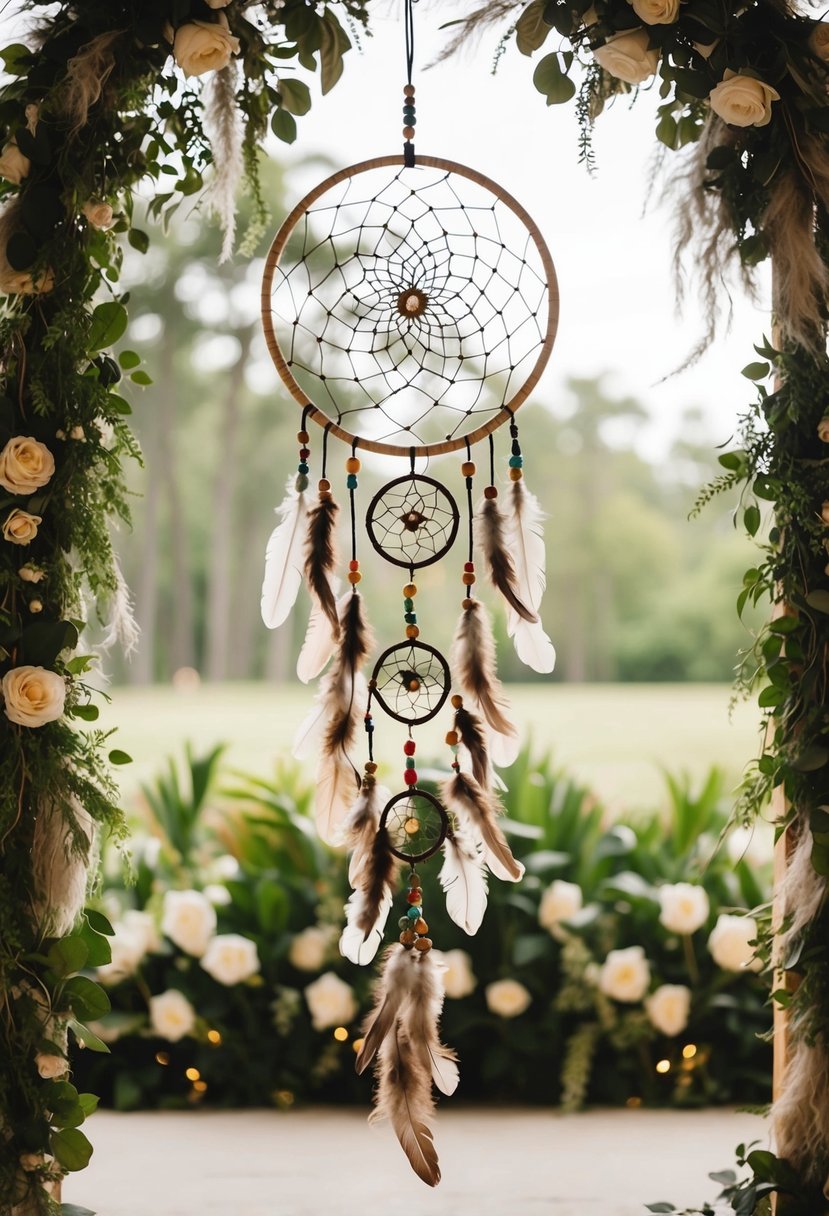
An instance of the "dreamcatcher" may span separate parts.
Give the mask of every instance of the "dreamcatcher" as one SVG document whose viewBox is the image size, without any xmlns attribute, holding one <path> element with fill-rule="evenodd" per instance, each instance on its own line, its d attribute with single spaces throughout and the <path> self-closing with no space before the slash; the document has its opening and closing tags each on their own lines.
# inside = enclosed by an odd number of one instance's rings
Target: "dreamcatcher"
<svg viewBox="0 0 829 1216">
<path fill-rule="evenodd" d="M 303 581 L 311 593 L 312 611 L 296 671 L 305 682 L 321 677 L 316 705 L 298 732 L 296 751 L 320 754 L 315 801 L 317 827 L 325 841 L 349 845 L 351 886 L 340 950 L 361 966 L 374 960 L 406 869 L 396 942 L 386 949 L 376 999 L 357 1058 L 358 1073 L 373 1063 L 378 1078 L 375 1114 L 389 1117 L 416 1173 L 432 1186 L 441 1178 L 429 1120 L 434 1108 L 432 1086 L 450 1095 L 459 1083 L 456 1057 L 438 1038 L 443 991 L 426 918 L 419 867 L 440 851 L 444 859 L 438 877 L 451 918 L 470 935 L 480 927 L 487 902 L 487 875 L 514 882 L 523 874 L 500 827 L 497 766 L 513 762 L 520 743 L 497 672 L 490 614 L 476 594 L 476 554 L 506 605 L 508 632 L 522 661 L 538 671 L 551 672 L 556 655 L 538 616 L 546 578 L 539 506 L 525 485 L 516 413 L 538 381 L 553 345 L 559 312 L 555 271 L 543 238 L 523 208 L 498 185 L 475 171 L 449 161 L 414 155 L 415 95 L 412 77 L 411 3 L 405 0 L 408 72 L 404 95 L 404 156 L 373 159 L 339 171 L 312 190 L 289 214 L 268 253 L 262 291 L 264 333 L 280 377 L 301 408 L 298 472 L 292 474 L 267 551 L 261 613 L 270 628 L 287 619 Z M 362 453 L 405 460 L 409 470 L 385 483 L 365 508 L 365 532 L 376 553 L 401 574 L 401 638 L 371 661 L 375 648 L 360 592 L 358 488 Z M 461 613 L 448 659 L 422 638 L 416 572 L 448 557 L 462 530 Z M 415 729 L 441 713 L 449 714 L 447 774 L 434 792 L 418 782 Z M 379 783 L 375 748 L 376 712 L 404 726 L 401 788 L 391 792 Z M 343 442 L 351 549 L 341 593 L 334 539 L 339 511 L 329 470 L 329 440 Z M 438 455 L 461 453 L 457 490 L 425 472 Z M 504 424 L 510 433 L 504 489 L 497 488 L 494 433 Z M 472 446 L 484 441 L 489 473 L 478 504 Z M 322 428 L 317 496 L 311 492 L 311 421 Z"/>
</svg>

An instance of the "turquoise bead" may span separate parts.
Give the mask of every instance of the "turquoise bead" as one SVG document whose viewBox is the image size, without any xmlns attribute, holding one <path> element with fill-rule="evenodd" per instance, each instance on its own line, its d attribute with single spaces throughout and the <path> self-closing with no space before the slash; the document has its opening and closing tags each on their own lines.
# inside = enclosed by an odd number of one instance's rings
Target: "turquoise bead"
<svg viewBox="0 0 829 1216">
<path fill-rule="evenodd" d="M 407 917 L 409 921 L 415 921 L 420 918 L 422 912 L 422 908 L 418 906 L 411 906 L 408 910 Z"/>
<path fill-rule="evenodd" d="M 523 456 L 511 456 L 509 459 L 509 467 L 514 468 L 521 468 L 523 465 Z"/>
<path fill-rule="evenodd" d="M 307 475 L 309 472 L 309 467 L 307 463 L 301 462 L 298 466 L 298 472 L 303 475 Z"/>
<path fill-rule="evenodd" d="M 356 489 L 358 485 L 358 480 L 356 474 L 348 474 L 347 479 L 347 488 L 350 490 Z"/>
<path fill-rule="evenodd" d="M 405 611 L 410 612 L 414 609 L 414 602 L 412 598 L 408 597 L 404 599 L 404 607 Z"/>
</svg>

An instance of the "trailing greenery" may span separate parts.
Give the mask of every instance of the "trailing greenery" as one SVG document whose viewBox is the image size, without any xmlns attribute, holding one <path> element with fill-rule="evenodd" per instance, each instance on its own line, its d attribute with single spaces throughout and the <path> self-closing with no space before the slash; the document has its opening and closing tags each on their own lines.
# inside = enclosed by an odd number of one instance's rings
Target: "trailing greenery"
<svg viewBox="0 0 829 1216">
<path fill-rule="evenodd" d="M 434 864 L 424 866 L 430 932 L 447 966 L 443 1025 L 461 1054 L 464 1097 L 537 1102 L 574 1109 L 588 1102 L 682 1106 L 765 1100 L 769 1085 L 767 984 L 744 964 L 753 956 L 744 934 L 732 956 L 718 949 L 729 916 L 768 899 L 770 841 L 763 862 L 742 835 L 717 847 L 730 815 L 716 771 L 694 792 L 684 780 L 668 780 L 664 807 L 612 822 L 590 792 L 524 752 L 510 771 L 507 828 L 528 869 L 519 891 L 493 881 L 484 928 L 470 939 L 446 916 Z M 76 1064 L 77 1074 L 119 1108 L 182 1106 L 203 1101 L 229 1106 L 287 1105 L 304 1100 L 367 1101 L 369 1086 L 355 1075 L 353 1044 L 370 1001 L 373 970 L 348 967 L 336 951 L 347 885 L 345 858 L 318 843 L 308 811 L 312 792 L 287 770 L 274 783 L 240 778 L 224 789 L 215 780 L 219 749 L 203 758 L 172 764 L 146 792 L 150 834 L 137 842 L 137 883 L 127 888 L 114 876 L 99 904 L 114 919 L 113 962 L 100 971 L 113 1006 L 93 1027 L 114 1053 L 101 1063 L 86 1054 Z M 183 918 L 175 899 L 185 898 L 188 916 Z"/>
</svg>

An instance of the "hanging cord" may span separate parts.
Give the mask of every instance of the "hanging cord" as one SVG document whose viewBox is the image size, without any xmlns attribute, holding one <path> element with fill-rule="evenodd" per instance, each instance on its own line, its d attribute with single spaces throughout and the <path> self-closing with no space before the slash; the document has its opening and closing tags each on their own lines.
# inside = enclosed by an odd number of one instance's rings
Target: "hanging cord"
<svg viewBox="0 0 829 1216">
<path fill-rule="evenodd" d="M 406 63 L 406 84 L 403 91 L 404 95 L 403 115 L 404 121 L 403 133 L 404 139 L 404 167 L 415 167 L 414 137 L 416 122 L 415 87 L 412 82 L 414 55 L 414 25 L 413 6 L 418 0 L 404 0 L 404 16 Z"/>
<path fill-rule="evenodd" d="M 357 436 L 353 441 L 351 447 L 351 460 L 349 470 L 348 484 L 350 507 L 351 553 L 352 566 L 356 569 L 357 555 L 357 541 L 355 493 L 357 486 L 357 479 L 356 475 L 359 470 L 359 462 L 356 456 L 356 449 L 360 440 Z"/>
</svg>

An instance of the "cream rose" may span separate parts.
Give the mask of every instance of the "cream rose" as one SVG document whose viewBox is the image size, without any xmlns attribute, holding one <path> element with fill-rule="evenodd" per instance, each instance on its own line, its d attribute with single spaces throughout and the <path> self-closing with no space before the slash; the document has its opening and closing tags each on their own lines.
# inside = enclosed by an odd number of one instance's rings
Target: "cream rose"
<svg viewBox="0 0 829 1216">
<path fill-rule="evenodd" d="M 594 57 L 603 69 L 616 78 L 633 85 L 641 84 L 656 73 L 659 62 L 659 51 L 648 47 L 649 37 L 647 31 L 641 29 L 618 35 L 593 50 Z"/>
<path fill-rule="evenodd" d="M 155 1034 L 172 1042 L 177 1042 L 194 1031 L 196 1020 L 195 1010 L 186 997 L 179 990 L 171 989 L 159 995 L 150 998 L 149 1005 L 151 1027 Z"/>
<path fill-rule="evenodd" d="M 18 186 L 24 178 L 28 176 L 31 168 L 31 162 L 20 150 L 15 141 L 11 140 L 4 148 L 0 157 L 0 177 Z"/>
<path fill-rule="evenodd" d="M 90 224 L 97 229 L 106 230 L 112 225 L 114 216 L 113 208 L 108 203 L 99 200 L 89 199 L 82 208 L 82 212 Z"/>
<path fill-rule="evenodd" d="M 10 543 L 21 545 L 28 545 L 36 536 L 43 517 L 31 514 L 21 509 L 15 508 L 7 516 L 2 527 L 3 538 Z"/>
<path fill-rule="evenodd" d="M 64 1076 L 68 1070 L 68 1060 L 62 1056 L 49 1053 L 38 1053 L 35 1058 L 36 1066 L 40 1077 L 44 1079 L 56 1079 Z"/>
<path fill-rule="evenodd" d="M 677 20 L 680 8 L 680 0 L 628 0 L 639 19 L 646 24 L 671 24 Z"/>
<path fill-rule="evenodd" d="M 325 963 L 332 941 L 332 935 L 331 930 L 321 926 L 311 926 L 295 936 L 289 949 L 288 958 L 292 966 L 299 970 L 311 972 L 319 971 Z"/>
<path fill-rule="evenodd" d="M 645 1001 L 645 1008 L 651 1024 L 662 1034 L 671 1037 L 678 1035 L 686 1028 L 690 1012 L 691 992 L 687 986 L 665 984 L 656 989 Z"/>
<path fill-rule="evenodd" d="M 351 987 L 332 972 L 327 972 L 305 988 L 305 997 L 311 1016 L 314 1030 L 321 1031 L 333 1026 L 346 1025 L 354 1019 L 358 1012 L 358 1005 Z"/>
<path fill-rule="evenodd" d="M 829 60 L 829 24 L 820 22 L 815 24 L 809 39 L 809 46 L 812 52 L 819 58 L 823 60 Z"/>
<path fill-rule="evenodd" d="M 773 101 L 779 100 L 780 95 L 774 88 L 751 76 L 735 73 L 729 69 L 724 73 L 724 78 L 710 93 L 709 100 L 712 111 L 726 123 L 737 127 L 760 126 L 766 125 L 771 121 Z"/>
<path fill-rule="evenodd" d="M 201 959 L 201 966 L 216 981 L 226 986 L 232 986 L 243 982 L 260 971 L 260 962 L 256 945 L 253 941 L 239 934 L 222 934 L 214 937 L 209 943 Z"/>
<path fill-rule="evenodd" d="M 823 417 L 817 427 L 817 433 L 820 440 L 825 443 L 829 443 L 829 417 Z"/>
<path fill-rule="evenodd" d="M 433 957 L 442 971 L 445 995 L 451 999 L 461 999 L 471 994 L 477 986 L 477 981 L 472 969 L 472 961 L 468 953 L 461 949 L 453 949 L 445 952 L 435 950 L 431 952 Z"/>
<path fill-rule="evenodd" d="M 63 715 L 66 689 L 65 681 L 58 673 L 39 666 L 23 665 L 7 671 L 0 684 L 4 701 L 4 711 L 9 720 L 22 726 L 38 727 L 58 719 Z"/>
<path fill-rule="evenodd" d="M 760 971 L 763 965 L 761 960 L 755 958 L 755 948 L 749 943 L 757 938 L 757 924 L 753 917 L 721 914 L 718 919 L 708 939 L 708 948 L 716 964 L 727 971 Z"/>
<path fill-rule="evenodd" d="M 600 970 L 598 984 L 601 991 L 611 998 L 621 1002 L 630 1003 L 638 1002 L 646 993 L 650 983 L 650 967 L 642 947 L 634 946 L 629 948 L 613 950 L 609 952 Z"/>
<path fill-rule="evenodd" d="M 687 936 L 693 933 L 705 923 L 709 913 L 709 899 L 703 887 L 688 883 L 664 884 L 659 890 L 660 923 L 671 932 Z"/>
<path fill-rule="evenodd" d="M 18 569 L 18 575 L 22 581 L 32 583 L 38 583 L 44 578 L 45 574 L 43 570 L 28 563 Z"/>
<path fill-rule="evenodd" d="M 35 278 L 31 272 L 27 270 L 16 271 L 6 263 L 0 266 L 0 291 L 9 295 L 18 295 L 46 294 L 54 289 L 54 272 L 50 269 L 43 271 Z"/>
<path fill-rule="evenodd" d="M 556 879 L 542 894 L 538 914 L 539 923 L 557 940 L 564 941 L 568 936 L 567 931 L 562 924 L 576 914 L 583 907 L 583 893 L 578 884 Z"/>
<path fill-rule="evenodd" d="M 124 914 L 124 919 L 114 925 L 114 933 L 109 939 L 111 950 L 111 961 L 98 967 L 97 972 L 98 980 L 107 985 L 114 985 L 134 974 L 146 954 L 150 949 L 158 947 L 159 943 L 153 920 L 147 913 L 132 910 Z"/>
<path fill-rule="evenodd" d="M 186 76 L 198 76 L 212 70 L 221 70 L 229 64 L 231 57 L 240 51 L 239 39 L 230 34 L 224 14 L 219 14 L 220 22 L 193 21 L 181 26 L 175 33 L 173 44 L 173 57 Z"/>
<path fill-rule="evenodd" d="M 161 926 L 162 933 L 188 954 L 198 957 L 203 955 L 216 928 L 217 920 L 215 909 L 203 893 L 193 890 L 168 890 L 164 896 Z"/>
<path fill-rule="evenodd" d="M 228 906 L 232 902 L 232 897 L 226 886 L 219 883 L 212 883 L 204 886 L 203 893 L 214 907 Z"/>
<path fill-rule="evenodd" d="M 487 984 L 485 991 L 485 997 L 487 1005 L 490 1011 L 500 1017 L 507 1019 L 517 1017 L 524 1013 L 531 1003 L 533 997 L 524 985 L 513 979 L 504 979 Z"/>
<path fill-rule="evenodd" d="M 55 472 L 55 462 L 52 454 L 46 446 L 32 437 L 17 436 L 9 440 L 0 453 L 0 485 L 10 493 L 18 495 L 30 494 L 46 485 Z"/>
</svg>

